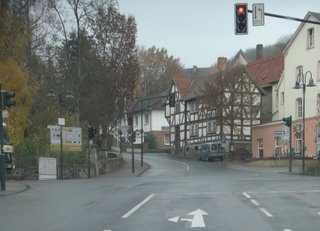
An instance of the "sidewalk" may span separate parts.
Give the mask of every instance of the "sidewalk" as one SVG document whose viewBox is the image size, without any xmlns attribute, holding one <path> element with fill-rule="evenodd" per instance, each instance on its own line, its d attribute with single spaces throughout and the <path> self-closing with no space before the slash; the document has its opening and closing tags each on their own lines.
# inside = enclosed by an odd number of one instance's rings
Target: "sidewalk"
<svg viewBox="0 0 320 231">
<path fill-rule="evenodd" d="M 132 163 L 131 159 L 124 158 L 124 163 L 123 163 L 120 169 L 114 171 L 100 176 L 101 177 L 131 177 L 129 176 L 136 177 L 140 176 L 144 173 L 150 168 L 150 167 L 151 166 L 144 162 L 142 167 L 141 165 L 141 161 L 139 160 L 135 160 L 134 163 L 134 174 L 132 171 Z M 0 197 L 3 196 L 15 194 L 23 192 L 29 189 L 31 187 L 22 181 L 18 181 L 8 180 L 6 182 L 6 190 L 2 191 L 0 189 Z"/>
<path fill-rule="evenodd" d="M 124 162 L 121 166 L 121 168 L 112 172 L 108 173 L 105 174 L 104 177 L 124 176 L 134 176 L 138 177 L 140 176 L 147 171 L 150 167 L 150 165 L 145 162 L 143 162 L 143 166 L 141 166 L 141 161 L 139 160 L 135 160 L 134 163 L 134 172 L 131 170 L 133 170 L 132 165 L 132 160 L 127 158 L 124 158 Z"/>
<path fill-rule="evenodd" d="M 29 189 L 30 187 L 26 184 L 25 184 L 21 181 L 6 181 L 5 187 L 7 189 L 3 191 L 1 189 L 0 192 L 0 196 L 4 196 L 14 194 L 20 193 Z"/>
</svg>

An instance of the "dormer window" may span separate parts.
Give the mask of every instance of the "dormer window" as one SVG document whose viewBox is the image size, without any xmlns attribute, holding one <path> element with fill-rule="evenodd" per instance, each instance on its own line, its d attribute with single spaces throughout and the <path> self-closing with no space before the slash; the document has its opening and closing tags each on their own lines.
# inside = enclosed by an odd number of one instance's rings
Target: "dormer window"
<svg viewBox="0 0 320 231">
<path fill-rule="evenodd" d="M 314 28 L 311 28 L 307 30 L 307 49 L 315 47 L 314 46 Z"/>
</svg>

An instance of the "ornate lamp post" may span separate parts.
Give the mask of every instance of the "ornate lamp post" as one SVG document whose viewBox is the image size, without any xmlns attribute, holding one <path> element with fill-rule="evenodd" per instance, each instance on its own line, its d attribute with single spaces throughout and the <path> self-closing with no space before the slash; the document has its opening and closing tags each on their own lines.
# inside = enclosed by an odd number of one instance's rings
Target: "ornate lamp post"
<svg viewBox="0 0 320 231">
<path fill-rule="evenodd" d="M 300 69 L 294 88 L 295 89 L 303 89 L 303 99 L 302 105 L 303 103 L 302 114 L 302 173 L 304 172 L 305 168 L 305 101 L 306 87 L 312 87 L 316 86 L 314 83 L 312 76 L 312 73 L 309 71 L 307 71 L 304 75 Z M 309 82 L 306 86 L 306 80 L 308 74 L 309 76 Z M 301 83 L 300 79 L 301 81 L 302 79 L 302 85 Z"/>
</svg>

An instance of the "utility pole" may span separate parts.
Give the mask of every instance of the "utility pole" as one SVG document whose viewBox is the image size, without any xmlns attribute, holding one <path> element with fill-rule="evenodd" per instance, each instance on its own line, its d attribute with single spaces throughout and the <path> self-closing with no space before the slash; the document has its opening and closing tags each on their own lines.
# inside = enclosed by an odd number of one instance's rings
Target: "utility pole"
<svg viewBox="0 0 320 231">
<path fill-rule="evenodd" d="M 6 189 L 6 183 L 5 185 L 6 177 L 5 158 L 3 151 L 3 114 L 2 115 L 3 109 L 3 100 L 2 87 L 2 83 L 0 82 L 0 119 L 0 156 L 0 169 L 1 187 L 1 191 L 5 191 Z"/>
</svg>

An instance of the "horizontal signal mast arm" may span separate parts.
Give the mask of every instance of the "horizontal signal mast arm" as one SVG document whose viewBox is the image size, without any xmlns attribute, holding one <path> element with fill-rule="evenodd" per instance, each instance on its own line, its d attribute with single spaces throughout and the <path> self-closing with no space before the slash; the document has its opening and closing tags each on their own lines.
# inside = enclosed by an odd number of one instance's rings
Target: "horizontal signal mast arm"
<svg viewBox="0 0 320 231">
<path fill-rule="evenodd" d="M 280 15 L 269 13 L 264 12 L 264 15 L 267 16 L 279 18 L 290 20 L 303 22 L 308 23 L 320 25 L 320 22 L 308 20 L 298 18 L 287 16 Z M 248 10 L 249 13 L 252 13 L 252 10 Z"/>
</svg>

